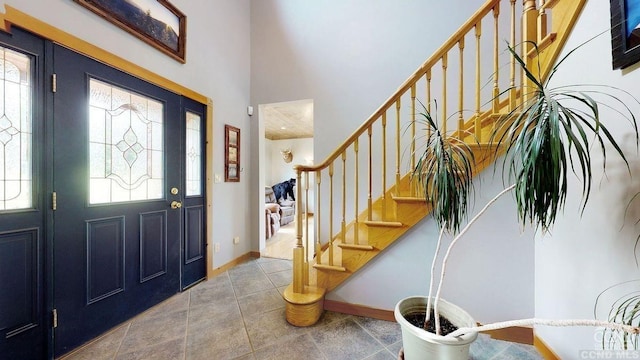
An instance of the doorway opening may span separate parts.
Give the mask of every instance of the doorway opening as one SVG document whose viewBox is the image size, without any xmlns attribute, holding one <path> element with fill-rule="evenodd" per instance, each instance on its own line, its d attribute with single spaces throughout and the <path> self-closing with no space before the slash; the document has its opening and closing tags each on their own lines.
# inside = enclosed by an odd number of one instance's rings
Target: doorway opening
<svg viewBox="0 0 640 360">
<path fill-rule="evenodd" d="M 303 211 L 303 216 L 308 217 L 313 215 L 314 203 L 313 180 L 309 178 L 309 195 L 301 199 L 302 209 L 296 209 L 295 195 L 298 186 L 306 189 L 305 178 L 298 184 L 293 185 L 292 180 L 296 180 L 295 165 L 312 165 L 314 160 L 313 115 L 313 100 L 307 99 L 303 100 L 264 104 L 259 106 L 260 123 L 264 124 L 263 129 L 264 145 L 261 152 L 262 169 L 264 182 L 259 187 L 264 190 L 265 198 L 260 214 L 264 214 L 261 220 L 261 232 L 260 251 L 262 256 L 286 259 L 292 259 L 292 251 L 296 241 L 295 231 L 296 225 L 295 214 L 299 211 Z"/>
</svg>

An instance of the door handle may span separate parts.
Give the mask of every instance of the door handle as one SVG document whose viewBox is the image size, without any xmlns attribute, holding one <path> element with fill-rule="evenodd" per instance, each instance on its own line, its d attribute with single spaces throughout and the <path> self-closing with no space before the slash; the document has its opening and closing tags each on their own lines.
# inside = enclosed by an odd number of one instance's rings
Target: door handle
<svg viewBox="0 0 640 360">
<path fill-rule="evenodd" d="M 182 202 L 178 201 L 172 201 L 171 204 L 171 208 L 174 209 L 180 209 L 182 206 Z"/>
</svg>

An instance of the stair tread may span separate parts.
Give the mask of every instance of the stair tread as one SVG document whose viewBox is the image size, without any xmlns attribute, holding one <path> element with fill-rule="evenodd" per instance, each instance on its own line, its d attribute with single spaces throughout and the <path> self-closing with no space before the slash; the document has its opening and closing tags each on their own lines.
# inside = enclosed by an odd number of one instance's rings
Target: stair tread
<svg viewBox="0 0 640 360">
<path fill-rule="evenodd" d="M 345 272 L 347 271 L 345 267 L 333 265 L 318 264 L 314 264 L 313 267 L 319 270 L 327 270 L 332 271 Z"/>
<path fill-rule="evenodd" d="M 352 244 L 344 243 L 342 243 L 338 245 L 339 247 L 344 249 L 361 250 L 370 251 L 375 249 L 374 247 L 370 245 Z"/>
<path fill-rule="evenodd" d="M 409 196 L 395 196 L 394 194 L 393 199 L 395 201 L 405 203 L 409 203 L 413 202 L 420 203 L 424 203 L 426 200 L 424 196 L 423 197 Z"/>
<path fill-rule="evenodd" d="M 365 224 L 369 226 L 386 227 L 402 227 L 405 225 L 404 224 L 400 222 L 391 221 L 371 220 L 373 221 L 365 221 Z"/>
</svg>

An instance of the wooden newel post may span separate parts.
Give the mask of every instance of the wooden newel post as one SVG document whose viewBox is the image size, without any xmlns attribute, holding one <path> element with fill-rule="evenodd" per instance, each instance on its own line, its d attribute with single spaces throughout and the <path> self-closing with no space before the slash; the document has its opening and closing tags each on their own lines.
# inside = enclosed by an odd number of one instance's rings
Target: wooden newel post
<svg viewBox="0 0 640 360">
<path fill-rule="evenodd" d="M 539 11 L 537 26 L 538 26 L 538 30 L 537 39 L 539 42 L 543 40 L 547 35 L 547 26 L 548 26 L 546 10 L 545 8 L 546 4 L 546 0 L 540 0 L 540 4 Z"/>
<path fill-rule="evenodd" d="M 537 38 L 537 28 L 538 12 L 535 0 L 523 0 L 523 4 L 522 33 L 524 42 L 529 41 L 536 42 Z M 530 45 L 525 45 L 525 51 L 531 50 L 532 46 Z"/>
<path fill-rule="evenodd" d="M 301 174 L 302 172 L 297 166 L 293 168 L 296 172 L 296 204 L 295 208 L 296 224 L 296 240 L 297 238 L 296 246 L 293 251 L 293 289 L 294 293 L 304 293 L 304 285 L 305 271 L 304 267 L 305 261 L 305 253 L 302 238 L 302 213 L 300 210 L 302 206 L 302 192 L 300 184 L 301 184 Z"/>
</svg>

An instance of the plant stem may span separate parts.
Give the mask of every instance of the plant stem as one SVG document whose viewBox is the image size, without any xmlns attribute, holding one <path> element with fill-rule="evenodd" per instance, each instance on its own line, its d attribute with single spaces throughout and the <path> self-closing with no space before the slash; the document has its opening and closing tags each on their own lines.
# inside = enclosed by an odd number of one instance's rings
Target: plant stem
<svg viewBox="0 0 640 360">
<path fill-rule="evenodd" d="M 604 327 L 633 334 L 640 334 L 640 328 L 628 325 L 603 321 L 586 319 L 572 320 L 556 320 L 531 318 L 529 319 L 525 319 L 501 322 L 479 326 L 466 328 L 460 328 L 446 336 L 457 337 L 469 332 L 477 332 L 493 330 L 516 326 L 526 326 L 539 325 L 560 327 L 571 326 L 585 326 Z"/>
<path fill-rule="evenodd" d="M 431 268 L 430 277 L 429 293 L 428 295 L 426 312 L 425 321 L 423 327 L 425 330 L 427 327 L 427 325 L 430 319 L 432 300 L 433 287 L 435 274 L 435 269 L 439 252 L 441 247 L 443 235 L 446 227 L 446 222 L 441 228 Z M 435 319 L 436 324 L 435 325 L 438 330 L 440 326 L 439 317 L 436 316 Z"/>
<path fill-rule="evenodd" d="M 486 210 L 502 196 L 515 188 L 515 184 L 514 184 L 503 190 L 486 204 L 483 209 L 478 212 L 468 223 L 465 227 L 453 240 L 450 244 L 445 255 L 443 259 L 442 264 L 441 274 L 435 299 L 434 304 L 434 316 L 437 321 L 439 318 L 439 312 L 438 310 L 442 287 L 446 271 L 446 267 L 451 251 L 453 247 L 457 242 L 468 230 Z M 438 325 L 436 328 L 436 334 L 440 336 L 440 329 Z"/>
</svg>

